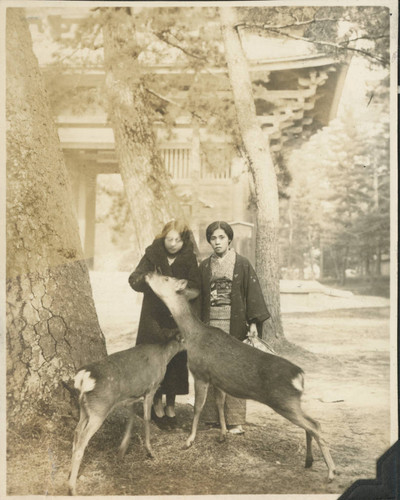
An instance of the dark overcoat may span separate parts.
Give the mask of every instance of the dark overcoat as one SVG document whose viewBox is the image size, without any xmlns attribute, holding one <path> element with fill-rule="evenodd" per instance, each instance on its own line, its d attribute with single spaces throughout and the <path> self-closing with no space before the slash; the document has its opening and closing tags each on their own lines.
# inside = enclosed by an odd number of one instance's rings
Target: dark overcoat
<svg viewBox="0 0 400 500">
<path fill-rule="evenodd" d="M 177 255 L 173 263 L 169 265 L 163 239 L 156 239 L 146 250 L 144 255 L 133 273 L 129 276 L 129 284 L 135 291 L 144 293 L 136 344 L 161 344 L 167 342 L 170 331 L 178 328 L 167 306 L 156 295 L 145 281 L 144 276 L 151 271 L 157 271 L 164 275 L 187 280 L 190 288 L 200 289 L 200 276 L 196 257 L 193 251 L 193 244 L 188 240 Z M 188 394 L 188 386 L 187 356 L 184 350 L 175 356 L 168 365 L 166 375 L 161 387 L 163 393 L 180 394 Z"/>
<path fill-rule="evenodd" d="M 271 316 L 265 303 L 259 282 L 256 274 L 248 259 L 236 253 L 236 259 L 234 267 L 232 282 L 231 301 L 230 334 L 241 341 L 245 339 L 247 335 L 248 325 L 253 322 L 257 324 L 259 335 L 261 337 L 261 327 L 263 322 Z M 203 322 L 208 323 L 210 319 L 210 291 L 211 269 L 211 256 L 200 263 L 201 287 L 201 318 Z"/>
</svg>

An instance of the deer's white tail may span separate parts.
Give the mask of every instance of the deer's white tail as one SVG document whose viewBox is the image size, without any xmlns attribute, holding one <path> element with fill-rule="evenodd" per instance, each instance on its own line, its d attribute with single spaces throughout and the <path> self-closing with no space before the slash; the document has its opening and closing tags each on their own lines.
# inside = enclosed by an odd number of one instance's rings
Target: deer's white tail
<svg viewBox="0 0 400 500">
<path fill-rule="evenodd" d="M 80 398 L 83 393 L 89 392 L 95 390 L 96 380 L 91 377 L 91 372 L 84 369 L 81 369 L 76 375 L 74 379 L 74 386 L 80 393 Z"/>
<path fill-rule="evenodd" d="M 297 376 L 292 379 L 292 383 L 294 388 L 297 390 L 302 394 L 304 391 L 304 375 L 303 373 L 299 373 Z"/>
</svg>

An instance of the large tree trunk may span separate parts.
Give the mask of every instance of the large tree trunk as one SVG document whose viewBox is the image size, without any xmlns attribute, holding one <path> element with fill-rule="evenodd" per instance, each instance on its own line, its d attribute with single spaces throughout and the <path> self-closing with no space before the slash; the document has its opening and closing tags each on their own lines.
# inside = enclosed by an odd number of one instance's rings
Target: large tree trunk
<svg viewBox="0 0 400 500">
<path fill-rule="evenodd" d="M 341 277 L 340 282 L 343 287 L 346 283 L 346 271 L 348 263 L 349 247 L 347 244 L 344 249 L 344 253 L 341 264 Z"/>
<path fill-rule="evenodd" d="M 325 276 L 324 275 L 324 243 L 321 237 L 320 240 L 320 256 L 319 260 L 320 272 L 319 280 L 323 280 Z"/>
<path fill-rule="evenodd" d="M 6 213 L 7 247 L 6 269 L 7 289 L 7 415 L 9 424 L 23 425 L 34 415 L 43 414 L 48 416 L 70 411 L 70 396 L 61 382 L 69 382 L 76 369 L 83 364 L 106 355 L 105 341 L 100 329 L 94 305 L 87 267 L 83 259 L 79 238 L 78 225 L 73 213 L 69 182 L 55 126 L 53 122 L 37 60 L 33 53 L 31 38 L 23 9 L 7 8 L 6 59 L 7 68 L 6 91 L 7 143 L 7 190 Z"/>
<path fill-rule="evenodd" d="M 293 271 L 293 221 L 292 204 L 292 200 L 293 199 L 289 198 L 288 205 L 288 213 L 289 225 L 288 246 L 288 250 L 287 267 L 291 275 Z"/>
<path fill-rule="evenodd" d="M 133 21 L 128 9 L 109 9 L 109 15 L 103 26 L 106 83 L 109 105 L 109 115 L 115 138 L 115 147 L 119 162 L 119 166 L 131 212 L 136 234 L 136 250 L 140 255 L 166 222 L 174 218 L 183 218 L 184 214 L 174 190 L 174 187 L 157 148 L 155 133 L 150 118 L 151 114 L 147 93 L 143 85 L 140 64 L 133 50 L 127 55 L 128 47 L 136 48 Z"/>
<path fill-rule="evenodd" d="M 235 27 L 236 22 L 234 9 L 230 7 L 220 7 L 220 13 L 227 65 L 244 149 L 246 153 L 250 170 L 254 181 L 257 211 L 256 220 L 257 225 L 256 242 L 256 269 L 267 304 L 271 314 L 271 319 L 265 322 L 263 335 L 270 339 L 283 337 L 280 307 L 279 272 L 278 237 L 279 213 L 278 186 L 273 161 L 266 138 L 263 134 L 257 120 L 249 70 L 238 33 Z"/>
<path fill-rule="evenodd" d="M 376 276 L 381 276 L 382 274 L 382 252 L 381 239 L 379 236 L 378 239 L 377 252 L 376 271 Z"/>
</svg>

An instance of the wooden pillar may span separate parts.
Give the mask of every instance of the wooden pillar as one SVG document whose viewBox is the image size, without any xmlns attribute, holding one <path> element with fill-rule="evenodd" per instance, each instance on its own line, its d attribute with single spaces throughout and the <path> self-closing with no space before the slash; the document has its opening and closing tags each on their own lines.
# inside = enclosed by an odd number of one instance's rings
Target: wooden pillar
<svg viewBox="0 0 400 500">
<path fill-rule="evenodd" d="M 320 269 L 320 273 L 319 280 L 325 279 L 324 278 L 324 242 L 322 238 L 320 240 L 320 259 L 319 263 Z"/>
<path fill-rule="evenodd" d="M 77 216 L 79 227 L 79 231 L 82 248 L 84 248 L 85 235 L 86 217 L 86 185 L 85 166 L 82 162 L 78 165 L 77 180 L 77 191 L 76 206 Z"/>
<path fill-rule="evenodd" d="M 94 169 L 89 168 L 87 172 L 85 186 L 85 221 L 84 244 L 83 244 L 85 259 L 89 269 L 93 269 L 94 264 L 95 244 L 95 227 L 96 205 L 96 185 L 97 175 Z"/>
<path fill-rule="evenodd" d="M 241 158 L 236 157 L 232 159 L 231 167 L 233 187 L 232 192 L 233 193 L 232 200 L 232 220 L 239 222 L 248 222 L 247 210 L 246 207 L 248 203 L 247 200 L 248 196 L 247 185 L 247 176 L 245 172 L 246 166 Z"/>
<path fill-rule="evenodd" d="M 347 56 L 346 63 L 341 64 L 336 66 L 337 70 L 336 76 L 337 80 L 336 87 L 335 85 L 329 116 L 329 121 L 336 117 L 344 85 L 351 60 L 351 56 Z"/>
<path fill-rule="evenodd" d="M 74 193 L 76 212 L 78 221 L 80 238 L 86 262 L 89 269 L 93 269 L 94 261 L 95 239 L 95 223 L 96 201 L 96 183 L 97 175 L 95 169 L 88 162 L 82 161 L 78 163 L 74 184 L 75 186 Z"/>
<path fill-rule="evenodd" d="M 193 120 L 192 127 L 192 139 L 190 160 L 191 180 L 192 210 L 192 217 L 190 222 L 190 226 L 197 243 L 200 241 L 199 207 L 198 194 L 198 188 L 200 180 L 201 166 L 201 157 L 200 128 L 197 120 Z"/>
</svg>

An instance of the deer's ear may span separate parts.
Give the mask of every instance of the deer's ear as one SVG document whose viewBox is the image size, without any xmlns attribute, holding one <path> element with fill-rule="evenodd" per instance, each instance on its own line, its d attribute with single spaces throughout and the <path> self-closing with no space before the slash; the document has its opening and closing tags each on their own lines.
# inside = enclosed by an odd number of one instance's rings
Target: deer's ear
<svg viewBox="0 0 400 500">
<path fill-rule="evenodd" d="M 177 281 L 176 286 L 176 291 L 179 292 L 183 291 L 187 287 L 187 283 L 188 283 L 186 279 L 181 279 Z"/>
<path fill-rule="evenodd" d="M 186 297 L 189 301 L 193 300 L 198 297 L 200 293 L 199 290 L 195 289 L 188 288 L 184 290 L 184 293 Z"/>
</svg>

